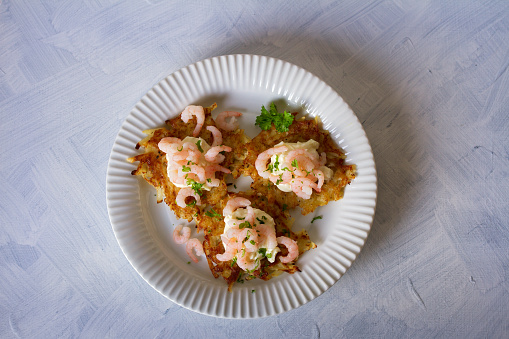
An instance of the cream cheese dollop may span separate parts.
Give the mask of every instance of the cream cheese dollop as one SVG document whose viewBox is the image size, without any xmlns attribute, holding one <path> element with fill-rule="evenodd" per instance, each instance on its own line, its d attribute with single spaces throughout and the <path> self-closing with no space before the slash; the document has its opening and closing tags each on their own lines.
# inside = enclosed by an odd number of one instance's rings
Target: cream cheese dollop
<svg viewBox="0 0 509 339">
<path fill-rule="evenodd" d="M 281 142 L 273 147 L 287 146 L 286 152 L 275 154 L 270 158 L 270 163 L 272 170 L 272 175 L 279 176 L 283 174 L 285 170 L 285 165 L 288 154 L 293 150 L 304 149 L 319 158 L 317 150 L 319 146 L 319 142 L 312 139 L 305 142 L 287 143 Z M 322 165 L 316 169 L 323 171 L 324 177 L 326 181 L 331 179 L 333 175 L 333 170 L 326 166 Z M 286 192 L 292 192 L 291 184 L 287 183 L 280 183 L 276 185 L 281 191 Z"/>
<path fill-rule="evenodd" d="M 199 145 L 203 151 L 200 156 L 199 160 L 196 164 L 204 167 L 210 164 L 205 160 L 204 156 L 211 147 L 204 139 L 200 138 L 193 137 L 187 136 L 181 141 L 184 143 L 189 142 L 198 145 L 199 140 L 200 141 Z M 168 166 L 168 176 L 170 180 L 175 186 L 180 188 L 191 187 L 191 184 L 182 184 L 178 183 L 171 179 L 172 177 L 170 173 L 170 166 Z M 209 191 L 213 187 L 207 182 L 200 188 Z M 170 164 L 172 154 L 166 154 L 168 164 Z"/>
<path fill-rule="evenodd" d="M 273 218 L 265 212 L 259 209 L 253 208 L 255 219 L 255 225 L 249 225 L 250 229 L 258 234 L 258 241 L 255 245 L 257 250 L 244 253 L 248 255 L 249 261 L 259 261 L 266 257 L 269 262 L 274 263 L 276 255 L 280 250 L 275 241 L 271 244 L 267 236 L 263 232 L 257 231 L 258 225 L 264 225 L 264 228 L 270 230 L 272 236 L 275 238 L 275 223 Z M 223 234 L 226 235 L 229 229 L 234 227 L 237 228 L 242 228 L 241 224 L 245 223 L 245 219 L 248 213 L 246 208 L 238 208 L 230 215 L 224 215 L 225 226 Z M 238 256 L 244 254 L 240 252 L 236 256 L 239 260 Z M 223 241 L 223 244 L 226 249 L 226 245 Z"/>
</svg>

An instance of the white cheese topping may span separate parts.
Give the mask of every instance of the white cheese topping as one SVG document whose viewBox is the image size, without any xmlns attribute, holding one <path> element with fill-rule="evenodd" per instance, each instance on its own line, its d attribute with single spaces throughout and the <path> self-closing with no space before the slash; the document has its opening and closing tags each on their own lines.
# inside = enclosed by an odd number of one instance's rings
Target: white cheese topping
<svg viewBox="0 0 509 339">
<path fill-rule="evenodd" d="M 265 235 L 258 231 L 258 242 L 256 245 L 256 251 L 251 252 L 247 252 L 251 261 L 257 261 L 267 257 L 268 261 L 272 263 L 275 261 L 276 254 L 281 250 L 277 247 L 277 243 L 273 244 L 273 247 L 269 245 L 268 239 Z M 246 221 L 243 221 L 247 215 L 247 208 L 238 208 L 230 215 L 225 215 L 225 226 L 223 234 L 225 234 L 231 227 L 237 227 Z M 261 224 L 268 225 L 275 238 L 275 226 L 274 219 L 264 211 L 254 208 L 255 220 L 255 225 L 251 225 L 253 230 L 256 231 L 256 227 Z M 226 249 L 226 244 L 223 243 Z"/>
<path fill-rule="evenodd" d="M 294 150 L 300 149 L 304 149 L 319 158 L 319 155 L 317 151 L 319 144 L 316 140 L 311 139 L 306 142 L 288 143 L 281 142 L 273 147 L 285 146 L 287 147 L 287 151 L 273 155 L 271 158 L 270 166 L 272 169 L 272 174 L 279 176 L 283 174 L 285 170 L 286 159 L 289 153 Z M 324 177 L 325 181 L 330 180 L 333 174 L 333 170 L 325 166 L 320 166 L 318 169 L 324 173 Z M 281 183 L 276 186 L 282 191 L 285 192 L 292 192 L 290 184 L 286 183 Z"/>
<path fill-rule="evenodd" d="M 183 139 L 183 143 L 189 142 L 197 145 L 200 140 L 202 141 L 199 144 L 203 151 L 197 164 L 204 167 L 210 164 L 205 160 L 204 155 L 211 147 L 204 139 L 187 136 L 187 137 Z M 191 185 L 177 183 L 170 179 L 171 182 L 176 186 L 180 188 L 191 187 Z M 210 191 L 211 187 L 206 181 L 201 188 L 206 190 Z M 167 160 L 169 165 L 171 159 L 171 154 L 167 154 Z M 172 178 L 171 177 L 169 166 L 168 167 L 168 177 Z"/>
</svg>

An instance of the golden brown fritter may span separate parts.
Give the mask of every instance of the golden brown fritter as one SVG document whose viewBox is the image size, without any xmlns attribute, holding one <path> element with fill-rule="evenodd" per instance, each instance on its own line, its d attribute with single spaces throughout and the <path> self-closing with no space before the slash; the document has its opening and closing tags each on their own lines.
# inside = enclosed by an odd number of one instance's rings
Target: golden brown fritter
<svg viewBox="0 0 509 339">
<path fill-rule="evenodd" d="M 253 191 L 255 191 L 266 197 L 271 202 L 276 202 L 281 206 L 286 206 L 289 210 L 298 206 L 301 207 L 303 215 L 310 213 L 320 206 L 325 206 L 328 202 L 341 199 L 344 194 L 344 187 L 350 183 L 355 177 L 355 173 L 356 169 L 355 165 L 348 165 L 344 164 L 345 156 L 341 149 L 337 147 L 327 131 L 322 130 L 316 119 L 301 119 L 293 122 L 288 132 L 278 132 L 273 126 L 268 130 L 260 132 L 258 135 L 245 145 L 248 153 L 241 169 L 239 170 L 242 174 L 250 176 L 253 180 L 251 187 Z M 259 176 L 255 166 L 255 162 L 259 154 L 281 142 L 290 143 L 305 142 L 311 139 L 313 139 L 319 143 L 318 153 L 326 152 L 327 158 L 326 166 L 332 169 L 334 174 L 332 179 L 325 182 L 321 189 L 321 192 L 313 192 L 309 200 L 300 198 L 293 192 L 284 192 L 280 190 L 272 182 Z"/>
<path fill-rule="evenodd" d="M 224 178 L 225 174 L 220 172 L 216 172 L 216 177 L 221 181 L 219 186 L 213 188 L 209 191 L 205 190 L 201 190 L 201 205 L 188 206 L 184 208 L 179 207 L 176 202 L 176 198 L 180 189 L 170 182 L 167 175 L 167 162 L 165 153 L 159 150 L 158 145 L 159 141 L 165 137 L 175 137 L 183 139 L 192 133 L 196 124 L 196 118 L 193 116 L 193 122 L 184 123 L 179 116 L 165 122 L 169 128 L 162 128 L 143 131 L 148 135 L 136 145 L 136 149 L 144 148 L 144 153 L 138 155 L 127 160 L 132 163 L 139 162 L 137 169 L 132 174 L 141 176 L 157 190 L 157 202 L 160 203 L 164 200 L 178 218 L 192 221 L 194 216 L 203 212 L 208 205 L 214 205 L 220 201 L 227 193 L 227 188 Z M 215 123 L 211 116 L 211 112 L 217 105 L 215 104 L 210 107 L 204 108 L 205 114 L 205 122 L 198 136 L 204 139 L 207 143 L 212 144 L 213 140 L 212 133 L 205 129 L 208 126 L 215 126 Z M 231 147 L 236 145 L 240 140 L 244 140 L 244 134 L 241 129 L 237 133 L 223 134 L 223 144 Z M 230 169 L 237 161 L 233 154 L 226 153 L 224 162 L 220 165 Z"/>
<path fill-rule="evenodd" d="M 228 284 L 230 290 L 235 282 L 241 280 L 244 272 L 232 261 L 221 262 L 215 256 L 225 251 L 221 238 L 225 226 L 222 215 L 213 217 L 211 213 L 205 213 L 198 216 L 196 220 L 199 229 L 204 230 L 205 235 L 204 248 L 208 263 L 212 273 L 216 278 L 222 276 Z M 275 220 L 276 237 L 285 236 L 297 241 L 300 255 L 316 246 L 310 239 L 305 229 L 295 234 L 291 229 L 293 221 L 290 216 L 288 210 L 284 210 L 280 205 L 271 203 L 263 196 L 251 191 L 251 192 L 230 193 L 217 205 L 213 207 L 214 212 L 221 214 L 229 199 L 240 197 L 246 198 L 252 202 L 251 206 L 266 212 Z M 284 272 L 292 274 L 300 270 L 295 263 L 282 263 L 277 259 L 271 264 L 266 258 L 262 259 L 260 267 L 243 278 L 247 279 L 260 278 L 260 279 L 267 280 Z M 281 250 L 276 256 L 286 256 L 288 252 L 284 246 L 280 246 Z"/>
</svg>

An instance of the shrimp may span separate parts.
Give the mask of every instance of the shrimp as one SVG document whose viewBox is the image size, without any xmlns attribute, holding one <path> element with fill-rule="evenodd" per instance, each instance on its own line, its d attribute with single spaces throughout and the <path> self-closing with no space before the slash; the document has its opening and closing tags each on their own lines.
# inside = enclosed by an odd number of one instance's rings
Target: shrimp
<svg viewBox="0 0 509 339">
<path fill-rule="evenodd" d="M 196 144 L 192 142 L 185 142 L 183 145 L 183 150 L 188 152 L 188 156 L 187 156 L 186 160 L 198 163 L 201 156 L 201 153 L 198 148 Z"/>
<path fill-rule="evenodd" d="M 260 224 L 256 226 L 256 231 L 259 232 L 258 236 L 264 238 L 266 238 L 265 239 L 267 243 L 267 248 L 276 248 L 277 244 L 276 234 L 274 228 L 270 226 L 267 224 Z M 259 241 L 263 243 L 263 240 Z"/>
<path fill-rule="evenodd" d="M 287 184 L 293 179 L 293 175 L 292 172 L 288 171 L 284 171 L 284 172 L 281 178 L 283 181 L 283 183 Z"/>
<path fill-rule="evenodd" d="M 206 168 L 205 169 L 205 176 L 209 186 L 214 187 L 218 187 L 220 184 L 220 180 L 215 178 L 215 172 L 219 171 L 228 174 L 232 172 L 228 169 L 219 165 L 215 164 L 204 167 Z"/>
<path fill-rule="evenodd" d="M 196 117 L 197 123 L 195 128 L 193 132 L 193 137 L 197 137 L 200 132 L 205 120 L 205 115 L 204 110 L 202 106 L 200 106 L 188 105 L 184 110 L 181 115 L 181 119 L 186 123 L 194 116 Z"/>
<path fill-rule="evenodd" d="M 316 178 L 318 179 L 317 188 L 315 189 L 318 193 L 319 192 L 321 191 L 321 187 L 323 186 L 325 178 L 324 175 L 323 171 L 314 169 L 311 174 Z"/>
<path fill-rule="evenodd" d="M 179 148 L 177 153 L 176 151 L 171 159 L 176 162 L 187 161 L 191 161 L 195 163 L 198 163 L 201 155 L 201 153 L 198 149 L 197 145 L 192 142 L 187 141 L 183 143 L 180 149 Z"/>
<path fill-rule="evenodd" d="M 245 228 L 242 231 L 241 236 L 245 234 L 246 235 L 242 238 L 242 242 L 248 252 L 256 252 L 258 249 L 258 236 L 257 232 L 251 229 Z"/>
<path fill-rule="evenodd" d="M 219 114 L 216 119 L 216 123 L 218 127 L 222 129 L 227 131 L 231 131 L 236 130 L 239 126 L 238 122 L 236 121 L 236 117 L 238 117 L 242 116 L 242 113 L 233 111 L 224 111 Z M 226 122 L 226 118 L 229 118 L 227 117 L 232 117 L 229 122 Z"/>
<path fill-rule="evenodd" d="M 288 250 L 288 254 L 286 256 L 282 257 L 280 255 L 280 259 L 281 263 L 288 263 L 293 261 L 297 258 L 299 254 L 299 250 L 298 245 L 296 241 L 290 238 L 283 236 L 281 236 L 277 238 L 277 242 L 280 244 L 284 245 Z"/>
<path fill-rule="evenodd" d="M 312 171 L 316 167 L 320 166 L 319 158 L 317 156 L 305 149 L 298 149 L 289 152 L 287 158 L 286 163 L 290 164 L 291 168 L 299 168 L 304 170 L 308 172 Z M 294 159 L 297 163 L 297 166 L 293 166 Z"/>
<path fill-rule="evenodd" d="M 247 214 L 245 218 L 245 220 L 249 222 L 252 225 L 256 224 L 255 223 L 255 214 L 254 210 L 251 206 L 247 206 Z"/>
<path fill-rule="evenodd" d="M 203 246 L 201 242 L 196 238 L 192 238 L 187 241 L 186 247 L 186 251 L 190 258 L 196 263 L 198 262 L 198 259 L 193 252 L 193 248 L 197 256 L 202 256 L 204 253 Z"/>
<path fill-rule="evenodd" d="M 224 161 L 225 157 L 222 153 L 221 155 L 220 152 L 231 152 L 232 148 L 228 146 L 215 146 L 213 147 L 212 147 L 206 152 L 204 156 L 207 161 L 211 163 L 220 163 Z"/>
<path fill-rule="evenodd" d="M 222 166 L 215 164 L 207 166 L 205 168 L 207 175 L 208 178 L 210 176 L 208 175 L 212 175 L 216 172 L 222 172 L 228 174 L 232 172 L 228 169 Z"/>
<path fill-rule="evenodd" d="M 255 166 L 258 172 L 258 173 L 261 177 L 266 179 L 270 177 L 270 175 L 267 171 L 267 162 L 273 155 L 278 153 L 282 153 L 288 150 L 289 149 L 285 146 L 278 146 L 280 147 L 275 147 L 268 149 L 265 151 L 259 154 L 255 162 Z"/>
<path fill-rule="evenodd" d="M 241 235 L 240 234 L 240 230 L 238 229 L 233 229 L 231 230 L 235 232 L 229 232 L 230 234 L 229 236 L 226 234 L 221 235 L 221 239 L 227 248 L 230 249 L 237 251 L 242 249 L 242 242 L 239 241 Z"/>
<path fill-rule="evenodd" d="M 182 244 L 188 241 L 190 237 L 191 233 L 191 229 L 188 227 L 181 224 L 174 229 L 173 236 L 174 241 L 178 244 Z"/>
<path fill-rule="evenodd" d="M 213 137 L 213 142 L 211 146 L 212 147 L 218 146 L 222 144 L 222 133 L 214 126 L 207 126 L 206 129 L 212 133 Z"/>
<path fill-rule="evenodd" d="M 186 208 L 187 204 L 186 205 L 185 199 L 188 197 L 194 197 L 196 201 L 196 205 L 200 205 L 201 203 L 200 196 L 197 194 L 195 192 L 192 188 L 188 187 L 180 189 L 177 195 L 176 200 L 177 205 L 182 208 Z"/>
<path fill-rule="evenodd" d="M 259 264 L 259 261 L 250 259 L 248 255 L 244 252 L 242 256 L 237 256 L 237 265 L 242 269 L 246 271 L 253 271 L 258 268 Z"/>
<path fill-rule="evenodd" d="M 312 180 L 305 177 L 300 177 L 298 178 L 292 179 L 290 183 L 292 191 L 299 197 L 304 199 L 308 199 L 311 197 L 312 191 L 313 189 L 318 190 L 317 184 L 313 181 Z"/>
<path fill-rule="evenodd" d="M 162 152 L 167 153 L 174 153 L 179 150 L 178 149 L 182 147 L 182 140 L 178 138 L 170 137 L 165 137 L 160 140 L 158 144 L 158 147 Z"/>
<path fill-rule="evenodd" d="M 236 197 L 234 198 L 229 200 L 223 210 L 223 214 L 224 216 L 228 215 L 232 215 L 235 210 L 240 207 L 246 207 L 250 205 L 251 205 L 251 201 L 245 198 L 240 197 Z"/>
<path fill-rule="evenodd" d="M 191 165 L 190 168 L 190 172 L 191 174 L 195 174 L 198 178 L 198 180 L 200 183 L 204 183 L 206 179 L 206 175 L 205 168 L 201 166 L 197 165 Z"/>
<path fill-rule="evenodd" d="M 225 247 L 225 252 L 222 254 L 217 254 L 216 256 L 217 260 L 222 261 L 228 261 L 232 260 L 235 256 L 237 252 L 235 248 L 226 246 L 228 247 Z"/>
</svg>

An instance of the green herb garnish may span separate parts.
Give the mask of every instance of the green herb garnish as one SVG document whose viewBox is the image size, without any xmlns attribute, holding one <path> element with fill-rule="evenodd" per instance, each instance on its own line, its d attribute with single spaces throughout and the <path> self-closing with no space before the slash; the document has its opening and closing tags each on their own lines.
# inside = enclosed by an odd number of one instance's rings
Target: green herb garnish
<svg viewBox="0 0 509 339">
<path fill-rule="evenodd" d="M 322 219 L 322 216 L 317 216 L 313 218 L 311 222 L 312 223 L 316 220 Z"/>
<path fill-rule="evenodd" d="M 197 146 L 199 151 L 202 153 L 204 152 L 204 151 L 201 146 L 201 140 L 198 140 L 196 143 Z"/>
<path fill-rule="evenodd" d="M 247 221 L 244 222 L 239 225 L 239 229 L 248 228 L 252 228 L 252 225 Z"/>
<path fill-rule="evenodd" d="M 205 216 L 206 214 L 207 216 L 216 218 L 220 220 L 222 216 L 219 213 L 215 212 L 213 208 L 212 207 L 209 211 L 205 212 Z"/>
<path fill-rule="evenodd" d="M 276 158 L 274 163 L 274 167 L 276 171 L 279 171 L 279 168 L 278 167 L 280 163 L 279 162 L 279 155 L 276 155 Z"/>
<path fill-rule="evenodd" d="M 197 194 L 201 196 L 203 194 L 201 191 L 201 190 L 204 185 L 204 184 L 199 183 L 192 179 L 187 179 L 186 184 L 192 188 L 195 192 Z"/>
<path fill-rule="evenodd" d="M 263 106 L 262 106 L 260 115 L 256 119 L 255 125 L 259 126 L 262 130 L 266 130 L 270 129 L 273 123 L 277 131 L 282 132 L 286 132 L 289 130 L 289 126 L 294 122 L 294 116 L 290 113 L 286 111 L 282 113 L 278 113 L 277 109 L 274 103 L 270 103 L 270 109 L 268 110 Z"/>
<path fill-rule="evenodd" d="M 184 165 L 183 164 L 182 171 L 183 172 L 190 172 L 191 170 L 191 168 Z"/>
<path fill-rule="evenodd" d="M 282 175 L 284 174 L 280 174 L 279 177 L 279 179 L 277 179 L 276 184 L 277 185 L 279 185 L 282 181 L 283 183 Z"/>
<path fill-rule="evenodd" d="M 297 168 L 298 166 L 297 160 L 295 159 L 294 159 L 291 164 L 294 168 Z"/>
</svg>

